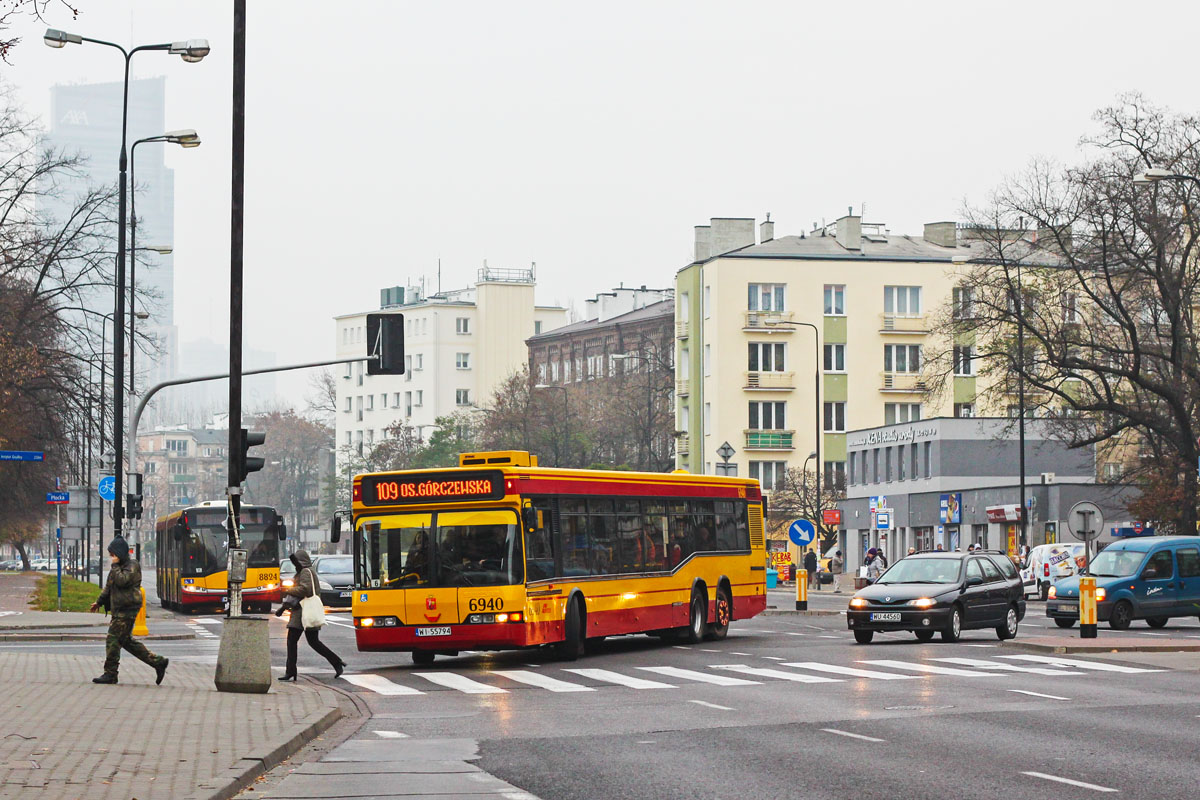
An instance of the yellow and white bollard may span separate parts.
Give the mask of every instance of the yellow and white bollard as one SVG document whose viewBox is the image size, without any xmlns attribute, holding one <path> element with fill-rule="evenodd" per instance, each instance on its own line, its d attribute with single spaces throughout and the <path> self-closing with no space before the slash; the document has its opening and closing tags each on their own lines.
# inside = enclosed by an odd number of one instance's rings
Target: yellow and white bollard
<svg viewBox="0 0 1200 800">
<path fill-rule="evenodd" d="M 1080 578 L 1079 586 L 1080 590 L 1080 603 L 1079 607 L 1080 621 L 1080 638 L 1097 638 L 1096 578 L 1092 576 L 1085 576 Z"/>
<path fill-rule="evenodd" d="M 796 585 L 797 589 L 796 600 L 796 611 L 808 611 L 807 588 L 808 571 L 802 567 L 796 571 Z"/>
<path fill-rule="evenodd" d="M 146 607 L 145 592 L 144 588 L 140 588 L 142 602 L 133 627 L 132 635 L 137 636 L 148 636 L 149 632 L 146 621 Z"/>
</svg>

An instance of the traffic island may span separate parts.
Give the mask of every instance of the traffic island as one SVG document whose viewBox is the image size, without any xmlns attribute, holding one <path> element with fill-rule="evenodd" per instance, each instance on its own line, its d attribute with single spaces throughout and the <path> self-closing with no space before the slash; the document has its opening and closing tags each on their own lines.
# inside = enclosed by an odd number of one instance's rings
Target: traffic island
<svg viewBox="0 0 1200 800">
<path fill-rule="evenodd" d="M 162 685 L 156 687 L 154 671 L 127 655 L 121 659 L 120 684 L 98 685 L 90 682 L 102 669 L 99 657 L 26 653 L 0 653 L 0 673 L 6 676 L 4 724 L 6 736 L 0 740 L 0 786 L 26 800 L 78 797 L 94 800 L 229 798 L 282 761 L 342 717 L 344 698 L 315 682 L 281 685 L 268 694 L 230 694 L 214 690 L 212 666 L 171 662 Z M 113 719 L 114 709 L 120 709 L 117 726 L 93 723 Z"/>
<path fill-rule="evenodd" d="M 1095 638 L 1084 639 L 1059 636 L 1020 636 L 999 643 L 1001 647 L 1053 654 L 1076 654 L 1200 652 L 1200 640 L 1180 637 L 1156 637 L 1152 639 L 1139 639 L 1127 634 L 1106 634 L 1100 631 Z"/>
</svg>

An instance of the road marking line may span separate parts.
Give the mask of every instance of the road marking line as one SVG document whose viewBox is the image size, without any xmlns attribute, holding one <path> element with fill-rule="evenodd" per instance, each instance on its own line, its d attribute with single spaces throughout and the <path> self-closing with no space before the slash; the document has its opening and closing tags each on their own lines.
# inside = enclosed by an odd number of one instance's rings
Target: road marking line
<svg viewBox="0 0 1200 800">
<path fill-rule="evenodd" d="M 1155 636 L 1167 636 L 1170 634 L 1164 633 L 1142 632 L 1134 632 L 1140 635 Z"/>
<path fill-rule="evenodd" d="M 688 700 L 692 703 L 717 710 L 733 711 L 733 708 L 720 705 L 700 700 Z"/>
<path fill-rule="evenodd" d="M 682 649 L 689 650 L 692 648 L 689 646 L 683 646 L 677 645 L 672 647 L 675 649 Z"/>
<path fill-rule="evenodd" d="M 371 674 L 343 674 L 342 679 L 350 683 L 377 693 L 381 695 L 393 696 L 410 695 L 420 695 L 425 693 L 419 690 L 395 683 L 382 676 Z"/>
<path fill-rule="evenodd" d="M 593 687 L 589 687 L 560 680 L 543 674 L 522 670 L 499 670 L 492 673 L 508 678 L 517 682 L 546 689 L 553 692 L 585 692 L 594 691 Z"/>
<path fill-rule="evenodd" d="M 803 683 L 814 683 L 841 682 L 841 679 L 827 678 L 822 676 L 810 675 L 767 668 L 759 668 L 736 664 L 728 665 L 711 665 L 710 668 L 731 671 L 757 677 L 772 678 Z"/>
<path fill-rule="evenodd" d="M 719 653 L 723 651 L 715 649 L 698 648 L 698 652 L 715 653 Z"/>
<path fill-rule="evenodd" d="M 393 739 L 408 738 L 408 735 L 400 732 L 384 730 L 375 730 L 374 733 L 381 738 L 388 739 Z"/>
<path fill-rule="evenodd" d="M 913 670 L 935 674 L 969 677 L 998 677 L 1000 673 L 994 673 L 924 664 L 893 660 L 881 659 L 879 660 L 860 660 L 859 663 L 869 664 L 901 669 Z"/>
<path fill-rule="evenodd" d="M 901 680 L 918 679 L 920 676 L 880 672 L 851 667 L 812 662 L 788 662 L 783 665 L 800 669 L 809 669 L 817 671 L 863 678 L 886 680 Z"/>
<path fill-rule="evenodd" d="M 1065 666 L 1102 671 L 1130 674 L 1163 672 L 1167 670 L 1128 667 L 1119 665 L 1105 663 L 1055 657 L 1030 655 L 1006 655 L 1001 658 L 1038 662 L 1060 666 Z"/>
<path fill-rule="evenodd" d="M 345 616 L 339 615 L 330 614 L 326 614 L 324 619 L 329 620 L 341 621 L 343 622 L 348 620 L 349 618 Z"/>
<path fill-rule="evenodd" d="M 996 648 L 998 645 L 986 644 L 966 644 L 963 646 L 982 648 Z"/>
<path fill-rule="evenodd" d="M 222 621 L 217 619 L 207 618 L 196 618 L 191 620 L 191 622 L 207 625 L 223 625 Z"/>
<path fill-rule="evenodd" d="M 761 656 L 762 658 L 771 660 L 780 661 L 785 661 L 786 659 L 782 657 L 765 656 Z"/>
<path fill-rule="evenodd" d="M 611 683 L 637 689 L 673 689 L 678 687 L 669 684 L 623 675 L 609 670 L 589 668 L 581 669 L 577 668 L 563 670 L 585 677 L 604 682 Z"/>
<path fill-rule="evenodd" d="M 809 635 L 805 633 L 793 632 L 787 632 L 786 635 L 795 636 L 799 636 L 801 637 Z"/>
<path fill-rule="evenodd" d="M 724 686 L 759 685 L 759 682 L 719 675 L 715 675 L 684 669 L 672 667 L 638 667 L 637 669 L 676 678 L 696 681 Z"/>
<path fill-rule="evenodd" d="M 1106 787 L 1061 777 L 1038 772 L 1024 771 L 1021 774 L 1046 780 L 1052 781 L 1101 792 L 1116 792 L 1120 790 L 1114 788 Z"/>
<path fill-rule="evenodd" d="M 742 656 L 748 656 L 752 655 L 750 653 L 738 652 L 730 652 L 729 654 L 733 655 Z"/>
<path fill-rule="evenodd" d="M 325 621 L 329 624 L 341 627 L 353 628 L 354 626 L 348 623 L 331 621 L 327 616 Z"/>
<path fill-rule="evenodd" d="M 1082 675 L 1086 673 L 1075 671 L 1067 671 L 1062 668 L 1040 667 L 1025 667 L 982 659 L 949 657 L 931 659 L 937 661 L 971 667 L 978 667 L 987 669 L 1014 672 L 1019 672 L 1052 676 L 1074 676 Z"/>
<path fill-rule="evenodd" d="M 1069 701 L 1070 698 L 1040 693 L 1032 691 L 1017 689 L 1010 689 L 1006 691 L 1037 697 L 1065 701 Z"/>
<path fill-rule="evenodd" d="M 887 740 L 835 729 L 820 729 L 824 732 L 869 742 L 876 743 L 884 742 Z"/>
<path fill-rule="evenodd" d="M 464 676 L 449 672 L 415 672 L 411 675 L 423 678 L 431 682 L 444 687 L 470 694 L 489 694 L 508 693 L 505 689 L 478 682 Z"/>
</svg>

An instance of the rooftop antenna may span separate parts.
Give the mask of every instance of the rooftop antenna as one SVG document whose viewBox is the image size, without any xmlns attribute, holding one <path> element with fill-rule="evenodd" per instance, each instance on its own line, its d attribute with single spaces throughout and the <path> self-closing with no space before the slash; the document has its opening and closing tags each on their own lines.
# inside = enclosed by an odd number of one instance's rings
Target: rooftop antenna
<svg viewBox="0 0 1200 800">
<path fill-rule="evenodd" d="M 769 222 L 770 222 L 770 218 L 771 216 L 770 212 L 766 212 L 766 221 Z"/>
<path fill-rule="evenodd" d="M 440 256 L 437 260 L 438 267 L 437 272 L 437 289 L 439 296 L 442 292 L 442 284 L 441 275 L 442 277 L 441 261 Z"/>
</svg>

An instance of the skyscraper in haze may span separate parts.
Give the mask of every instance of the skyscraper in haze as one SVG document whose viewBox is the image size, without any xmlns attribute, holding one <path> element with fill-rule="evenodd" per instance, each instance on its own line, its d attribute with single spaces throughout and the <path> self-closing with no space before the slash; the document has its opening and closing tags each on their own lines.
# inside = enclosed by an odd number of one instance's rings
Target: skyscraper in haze
<svg viewBox="0 0 1200 800">
<path fill-rule="evenodd" d="M 115 184 L 118 174 L 122 84 L 114 83 L 58 85 L 51 88 L 50 144 L 86 158 L 77 186 L 70 187 L 69 196 L 79 195 L 90 185 Z M 173 256 L 141 251 L 137 252 L 136 282 L 139 292 L 145 293 L 136 310 L 148 312 L 151 318 L 139 323 L 139 329 L 155 338 L 158 353 L 138 354 L 135 363 L 141 388 L 176 376 L 178 353 L 178 337 L 174 314 Z M 163 144 L 147 144 L 138 148 L 134 175 L 137 185 L 129 189 L 136 192 L 137 246 L 173 244 L 174 222 L 174 171 L 165 166 Z M 165 133 L 165 77 L 131 80 L 129 91 L 128 143 Z M 100 292 L 92 302 L 95 312 L 112 313 L 112 294 Z M 170 404 L 169 396 L 159 398 L 160 419 L 171 420 L 164 403 Z"/>
</svg>

